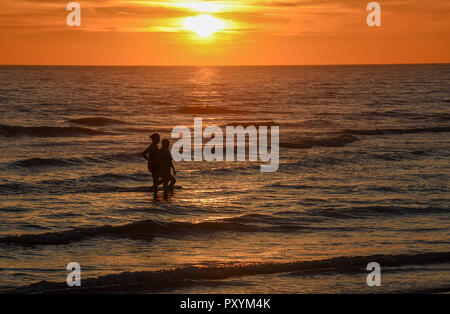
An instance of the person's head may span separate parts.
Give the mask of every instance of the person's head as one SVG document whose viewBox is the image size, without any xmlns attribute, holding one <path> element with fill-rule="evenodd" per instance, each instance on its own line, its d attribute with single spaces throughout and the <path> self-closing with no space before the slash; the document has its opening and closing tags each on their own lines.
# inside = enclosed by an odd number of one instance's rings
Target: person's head
<svg viewBox="0 0 450 314">
<path fill-rule="evenodd" d="M 155 144 L 158 144 L 160 141 L 160 135 L 156 133 L 153 134 L 149 137 L 153 140 L 151 141 Z"/>
<path fill-rule="evenodd" d="M 168 149 L 170 145 L 170 143 L 168 139 L 163 139 L 162 142 L 162 146 L 164 149 Z"/>
</svg>

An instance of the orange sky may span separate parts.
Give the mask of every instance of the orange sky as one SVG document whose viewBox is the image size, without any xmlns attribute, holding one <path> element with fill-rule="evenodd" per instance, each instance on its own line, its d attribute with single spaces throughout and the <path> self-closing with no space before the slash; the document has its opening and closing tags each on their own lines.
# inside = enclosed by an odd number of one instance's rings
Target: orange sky
<svg viewBox="0 0 450 314">
<path fill-rule="evenodd" d="M 70 0 L 15 0 L 4 1 L 0 7 L 0 64 L 125 65 L 221 65 L 308 64 L 450 63 L 450 0 L 381 0 L 382 16 L 382 27 L 368 27 L 366 23 L 368 0 L 238 0 L 228 1 L 162 0 L 158 1 L 126 0 L 77 0 L 81 7 L 81 28 L 72 28 L 66 25 L 66 6 Z M 198 16 L 202 14 L 208 14 L 224 23 L 224 27 L 210 37 L 202 38 L 186 27 L 186 18 Z"/>
</svg>

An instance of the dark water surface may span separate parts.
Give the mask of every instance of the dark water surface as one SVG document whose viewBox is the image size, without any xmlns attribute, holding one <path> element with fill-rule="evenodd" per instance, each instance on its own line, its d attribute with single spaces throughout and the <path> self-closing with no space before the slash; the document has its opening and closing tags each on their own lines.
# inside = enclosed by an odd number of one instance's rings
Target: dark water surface
<svg viewBox="0 0 450 314">
<path fill-rule="evenodd" d="M 0 67 L 0 289 L 24 286 L 41 281 L 65 282 L 67 262 L 78 262 L 82 268 L 82 279 L 102 276 L 85 284 L 89 286 L 119 286 L 125 291 L 128 285 L 142 284 L 141 292 L 387 292 L 440 290 L 450 286 L 450 192 L 450 65 L 394 65 L 388 66 L 234 67 Z M 179 188 L 167 199 L 148 192 L 151 180 L 140 153 L 148 146 L 148 134 L 157 131 L 167 138 L 175 125 L 192 126 L 194 117 L 202 117 L 204 125 L 280 125 L 280 167 L 276 173 L 261 173 L 257 164 L 246 162 L 177 162 Z M 378 288 L 367 288 L 365 266 L 371 261 L 378 261 L 383 268 L 383 285 Z M 48 284 L 33 288 L 42 292 L 53 287 Z"/>
</svg>

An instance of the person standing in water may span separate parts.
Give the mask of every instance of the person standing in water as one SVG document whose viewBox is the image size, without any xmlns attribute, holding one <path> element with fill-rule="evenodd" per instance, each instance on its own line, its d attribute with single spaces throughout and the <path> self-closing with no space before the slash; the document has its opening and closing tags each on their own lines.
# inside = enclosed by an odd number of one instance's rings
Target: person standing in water
<svg viewBox="0 0 450 314">
<path fill-rule="evenodd" d="M 168 189 L 173 190 L 176 180 L 174 176 L 177 173 L 173 164 L 173 159 L 171 153 L 169 149 L 170 143 L 168 139 L 162 139 L 162 147 L 159 152 L 160 164 L 161 169 L 160 174 L 162 178 L 162 181 L 164 185 L 164 191 L 168 191 Z M 173 170 L 173 175 L 171 174 L 171 170 Z M 170 185 L 169 183 L 170 180 Z"/>
<path fill-rule="evenodd" d="M 156 133 L 149 136 L 152 140 L 151 144 L 142 154 L 144 158 L 148 161 L 148 169 L 152 176 L 153 180 L 153 188 L 156 193 L 158 189 L 158 186 L 162 183 L 161 178 L 161 164 L 160 151 L 158 145 L 160 141 L 160 135 Z"/>
</svg>

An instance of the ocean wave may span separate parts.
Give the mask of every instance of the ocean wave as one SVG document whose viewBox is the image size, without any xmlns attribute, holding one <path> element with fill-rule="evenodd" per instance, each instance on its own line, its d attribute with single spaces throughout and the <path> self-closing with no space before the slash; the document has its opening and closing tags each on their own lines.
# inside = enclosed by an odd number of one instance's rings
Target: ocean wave
<svg viewBox="0 0 450 314">
<path fill-rule="evenodd" d="M 241 126 L 244 128 L 246 128 L 250 126 L 260 127 L 261 126 L 279 126 L 279 123 L 276 122 L 271 120 L 266 120 L 268 121 L 262 121 L 242 122 L 229 122 L 220 126 L 220 127 L 225 128 L 223 127 L 231 126 L 236 127 Z"/>
<path fill-rule="evenodd" d="M 382 111 L 370 111 L 362 112 L 358 115 L 365 117 L 375 117 L 373 116 L 382 117 L 397 117 L 414 119 L 419 120 L 429 119 L 438 120 L 449 120 L 450 116 L 445 113 L 433 113 L 413 112 L 409 112 L 401 110 L 386 110 Z"/>
<path fill-rule="evenodd" d="M 93 176 L 85 178 L 61 180 L 44 180 L 34 184 L 19 182 L 13 182 L 2 184 L 0 184 L 0 195 L 42 194 L 65 195 L 73 193 L 73 194 L 96 193 L 100 194 L 105 193 L 150 193 L 155 191 L 151 185 L 151 178 L 147 175 L 143 174 L 139 175 L 135 175 L 105 174 L 106 175 Z M 124 181 L 129 181 L 148 182 L 149 184 L 145 186 L 120 186 L 104 184 L 95 184 L 98 182 L 116 182 L 117 180 Z M 173 187 L 177 190 L 183 188 L 180 186 Z M 164 191 L 161 186 L 158 191 Z"/>
<path fill-rule="evenodd" d="M 149 175 L 144 172 L 139 172 L 137 173 L 131 173 L 127 174 L 117 173 L 109 173 L 94 175 L 87 177 L 81 178 L 78 180 L 85 182 L 111 182 L 128 181 L 132 181 L 149 182 L 150 180 Z M 59 181 L 47 181 L 44 183 L 55 184 L 59 184 Z"/>
<path fill-rule="evenodd" d="M 132 127 L 127 127 L 115 129 L 115 131 L 119 132 L 132 133 L 137 134 L 141 134 L 141 133 L 149 135 L 156 132 L 157 133 L 164 133 L 169 134 L 172 132 L 172 128 L 171 128 L 164 126 L 159 126 L 157 127 L 153 127 L 150 129 L 147 127 L 142 128 Z"/>
<path fill-rule="evenodd" d="M 399 161 L 407 159 L 411 159 L 415 160 L 421 158 L 425 156 L 428 156 L 434 151 L 430 150 L 416 150 L 418 151 L 400 152 L 381 153 L 377 153 L 371 154 L 372 158 L 390 161 Z"/>
<path fill-rule="evenodd" d="M 171 269 L 148 271 L 124 272 L 106 275 L 82 280 L 82 288 L 68 288 L 66 282 L 51 282 L 43 281 L 29 285 L 3 290 L 2 293 L 55 293 L 62 292 L 66 293 L 75 292 L 104 292 L 112 290 L 121 291 L 140 288 L 141 291 L 160 289 L 174 288 L 195 282 L 199 284 L 204 284 L 210 281 L 214 281 L 247 276 L 279 274 L 306 275 L 311 274 L 315 275 L 332 271 L 339 274 L 351 271 L 366 273 L 367 264 L 374 261 L 378 263 L 384 268 L 412 265 L 426 265 L 450 262 L 450 252 L 428 252 L 419 254 L 376 255 L 364 256 L 344 256 L 318 260 L 285 262 L 236 263 L 213 264 L 204 266 L 194 265 L 179 267 Z"/>
<path fill-rule="evenodd" d="M 149 186 L 141 187 L 128 188 L 116 186 L 94 185 L 90 185 L 90 183 L 108 182 L 112 182 L 116 183 L 122 181 L 145 182 L 149 183 L 151 180 L 148 174 L 144 172 L 137 172 L 135 173 L 106 173 L 82 177 L 75 179 L 56 180 L 52 179 L 44 180 L 37 182 L 37 185 L 44 186 L 43 190 L 47 190 L 50 187 L 63 188 L 65 193 L 74 192 L 86 192 L 90 190 L 101 192 L 139 191 L 149 190 Z"/>
<path fill-rule="evenodd" d="M 10 183 L 5 183 L 0 185 L 0 195 L 4 195 L 21 194 L 26 190 L 27 194 L 37 192 L 39 191 L 39 187 L 31 184 L 15 182 L 8 182 Z"/>
<path fill-rule="evenodd" d="M 293 149 L 306 149 L 314 147 L 342 147 L 348 144 L 358 141 L 359 139 L 353 135 L 343 134 L 343 135 L 324 138 L 301 139 L 301 140 L 296 139 L 289 142 L 281 142 L 280 147 L 288 148 Z"/>
<path fill-rule="evenodd" d="M 73 193 L 149 193 L 154 192 L 154 187 L 150 186 L 151 182 L 151 178 L 143 174 L 141 179 L 137 180 L 134 176 L 134 178 L 129 177 L 127 178 L 119 175 L 115 177 L 122 180 L 128 179 L 126 180 L 141 181 L 145 181 L 149 182 L 149 185 L 143 186 L 134 186 L 130 187 L 107 185 L 100 185 L 96 184 L 78 188 L 73 189 Z M 180 186 L 175 186 L 174 189 L 177 190 L 183 188 Z M 163 191 L 162 185 L 157 191 Z M 95 179 L 91 181 L 99 182 L 99 180 L 95 181 Z M 110 181 L 108 178 L 106 181 Z"/>
<path fill-rule="evenodd" d="M 91 126 L 100 126 L 115 125 L 126 124 L 126 122 L 114 119 L 101 117 L 89 117 L 87 118 L 83 118 L 73 119 L 67 120 L 70 122 L 75 124 Z"/>
<path fill-rule="evenodd" d="M 10 167 L 17 168 L 28 168 L 39 167 L 60 166 L 66 166 L 72 164 L 72 163 L 67 160 L 54 158 L 32 158 L 28 159 L 22 160 L 12 162 L 8 164 Z"/>
<path fill-rule="evenodd" d="M 230 109 L 225 107 L 213 106 L 186 106 L 177 109 L 177 113 L 186 114 L 236 114 L 249 113 L 250 111 L 235 109 Z"/>
<path fill-rule="evenodd" d="M 96 158 L 99 159 L 103 161 L 119 161 L 124 162 L 137 161 L 141 161 L 143 160 L 142 155 L 140 152 L 136 152 L 130 153 L 124 152 L 122 153 L 106 154 L 100 155 L 100 156 Z"/>
<path fill-rule="evenodd" d="M 324 119 L 312 119 L 308 120 L 304 120 L 294 124 L 297 126 L 313 128 L 321 128 L 333 126 L 337 124 L 337 122 L 335 121 Z"/>
<path fill-rule="evenodd" d="M 50 232 L 38 234 L 29 234 L 5 236 L 0 238 L 0 243 L 22 245 L 62 245 L 94 237 L 103 236 L 152 241 L 155 237 L 165 237 L 193 235 L 197 235 L 206 233 L 210 234 L 220 232 L 311 232 L 332 229 L 342 231 L 363 230 L 362 226 L 348 227 L 339 227 L 321 226 L 320 223 L 325 219 L 351 219 L 378 217 L 382 215 L 399 215 L 438 212 L 436 213 L 448 212 L 448 209 L 435 207 L 423 208 L 416 208 L 397 206 L 367 206 L 336 209 L 317 209 L 304 212 L 285 212 L 281 214 L 248 214 L 213 220 L 206 220 L 198 222 L 144 220 L 122 225 L 108 225 L 84 228 L 81 227 L 59 232 Z M 145 191 L 149 191 L 148 186 Z M 319 224 L 311 225 L 315 222 Z"/>
<path fill-rule="evenodd" d="M 0 243 L 26 245 L 61 245 L 93 237 L 100 236 L 119 237 L 146 240 L 151 240 L 158 236 L 184 235 L 188 234 L 209 233 L 224 231 L 239 231 L 243 232 L 256 231 L 255 227 L 234 221 L 231 219 L 222 219 L 224 220 L 206 221 L 197 223 L 183 222 L 164 222 L 152 220 L 147 220 L 121 225 L 114 226 L 108 225 L 96 227 L 71 229 L 66 231 L 37 234 L 13 235 L 0 238 Z"/>
<path fill-rule="evenodd" d="M 307 185 L 301 184 L 290 184 L 276 183 L 272 183 L 274 184 L 267 185 L 266 188 L 272 188 L 291 189 L 301 189 L 299 190 L 307 189 L 311 189 L 318 188 L 318 186 Z"/>
<path fill-rule="evenodd" d="M 95 163 L 117 162 L 126 162 L 139 161 L 143 160 L 140 153 L 118 153 L 114 154 L 108 154 L 100 155 L 96 157 L 91 156 L 87 156 L 76 158 L 32 158 L 21 160 L 14 161 L 7 163 L 7 166 L 11 168 L 26 168 L 49 167 L 54 167 L 71 166 L 75 165 Z"/>
<path fill-rule="evenodd" d="M 153 220 L 147 220 L 139 221 L 122 225 L 107 225 L 95 227 L 77 228 L 64 231 L 43 233 L 39 234 L 29 234 L 5 236 L 0 238 L 0 243 L 20 245 L 62 245 L 94 237 L 102 236 L 151 241 L 156 237 L 170 237 L 205 234 L 204 233 L 210 234 L 220 232 L 282 232 L 301 231 L 306 232 L 311 231 L 336 229 L 337 230 L 353 230 L 353 228 L 339 227 L 328 227 L 312 226 L 308 225 L 308 219 L 294 220 L 289 217 L 282 217 L 275 215 L 251 214 L 247 214 L 226 218 L 222 218 L 214 220 L 207 220 L 196 222 L 172 221 L 168 222 Z"/>
<path fill-rule="evenodd" d="M 366 219 L 371 217 L 378 218 L 382 215 L 389 216 L 418 215 L 416 214 L 444 213 L 448 213 L 450 209 L 448 208 L 434 206 L 424 207 L 396 206 L 388 205 L 384 206 L 380 205 L 375 205 L 371 206 L 355 206 L 344 208 L 325 208 L 318 210 L 308 210 L 307 212 L 308 216 L 313 217 L 317 216 L 335 219 L 344 219 L 357 218 Z"/>
<path fill-rule="evenodd" d="M 7 137 L 21 137 L 25 136 L 36 137 L 71 137 L 84 136 L 107 135 L 111 135 L 112 133 L 87 128 L 79 127 L 54 127 L 46 126 L 34 127 L 14 126 L 0 125 L 0 136 Z"/>
<path fill-rule="evenodd" d="M 346 134 L 357 135 L 374 135 L 397 134 L 402 134 L 425 133 L 437 133 L 450 132 L 450 126 L 437 126 L 435 127 L 431 127 L 413 128 L 407 129 L 409 128 L 398 128 L 376 129 L 349 129 L 342 131 Z"/>
</svg>

